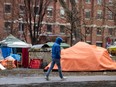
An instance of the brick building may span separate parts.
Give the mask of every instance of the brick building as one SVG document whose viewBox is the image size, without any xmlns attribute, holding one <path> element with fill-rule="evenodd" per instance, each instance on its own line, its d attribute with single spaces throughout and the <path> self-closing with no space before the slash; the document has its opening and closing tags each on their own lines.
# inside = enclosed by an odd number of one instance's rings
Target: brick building
<svg viewBox="0 0 116 87">
<path fill-rule="evenodd" d="M 80 24 L 81 32 L 85 37 L 83 40 L 88 43 L 96 45 L 105 47 L 106 43 L 109 42 L 111 43 L 115 41 L 116 39 L 116 23 L 115 23 L 113 14 L 106 6 L 110 7 L 108 8 L 112 8 L 112 6 L 113 0 L 75 0 L 77 5 L 80 6 L 79 11 L 81 21 Z M 47 41 L 54 41 L 55 39 L 55 37 L 60 36 L 66 41 L 64 42 L 70 43 L 70 34 L 66 32 L 65 26 L 71 27 L 70 26 L 70 25 L 66 20 L 64 17 L 65 13 L 64 9 L 63 9 L 58 0 L 53 0 L 53 2 L 48 6 L 47 10 L 47 14 L 46 14 L 42 23 L 43 25 L 41 34 L 41 38 L 39 42 L 37 43 L 44 43 Z M 0 6 L 0 31 L 1 29 L 0 36 L 0 41 L 10 33 L 12 33 L 16 36 L 21 39 L 23 39 L 22 30 L 24 28 L 26 28 L 22 25 L 24 24 L 22 19 L 21 17 L 23 17 L 23 8 L 24 4 L 23 0 L 1 0 L 0 3 L 1 3 Z M 63 0 L 68 4 L 69 4 L 69 0 Z M 27 35 L 28 40 L 26 41 L 30 42 L 28 33 Z M 20 16 L 19 18 L 19 15 L 16 14 L 20 14 Z M 18 33 L 13 33 L 16 32 Z"/>
<path fill-rule="evenodd" d="M 105 43 L 106 45 L 107 41 L 110 41 L 110 43 L 112 39 L 112 43 L 116 38 L 116 27 L 113 17 L 114 19 L 113 13 L 108 9 L 109 8 L 112 8 L 113 0 L 86 0 L 84 3 L 83 0 L 80 0 L 83 2 L 80 2 L 84 5 L 82 9 L 83 9 L 83 14 L 84 12 L 83 18 L 84 16 L 84 22 L 86 22 L 85 26 L 83 27 L 86 29 L 82 29 L 86 36 L 86 42 L 93 44 L 97 44 L 96 45 L 105 47 Z M 106 5 L 107 6 L 109 7 L 107 9 Z M 93 33 L 90 33 L 91 32 Z"/>
</svg>

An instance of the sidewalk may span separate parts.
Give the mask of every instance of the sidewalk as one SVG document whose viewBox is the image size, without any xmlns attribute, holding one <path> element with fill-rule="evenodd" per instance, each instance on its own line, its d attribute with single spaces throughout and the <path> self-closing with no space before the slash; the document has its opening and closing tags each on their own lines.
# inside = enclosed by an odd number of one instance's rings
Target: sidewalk
<svg viewBox="0 0 116 87">
<path fill-rule="evenodd" d="M 50 77 L 50 80 L 49 81 L 45 81 L 47 80 L 43 77 L 45 76 L 33 77 L 6 77 L 0 78 L 0 84 L 25 84 L 40 83 L 49 83 L 53 82 L 51 83 L 58 82 L 93 82 L 97 81 L 95 82 L 100 81 L 115 81 L 116 83 L 116 76 L 102 76 L 98 75 L 96 76 L 66 76 L 68 77 L 64 80 L 62 80 L 58 77 Z"/>
<path fill-rule="evenodd" d="M 8 70 L 0 71 L 0 87 L 5 87 L 3 86 L 7 87 L 78 87 L 76 86 L 81 87 L 93 87 L 94 84 L 94 87 L 115 87 L 116 85 L 116 71 L 111 71 L 95 72 L 63 72 L 63 75 L 67 77 L 67 79 L 63 80 L 60 79 L 58 75 L 58 72 L 51 72 L 50 76 L 50 80 L 48 81 L 46 81 L 44 77 L 45 71 L 44 73 L 43 69 L 15 69 L 11 70 Z M 57 86 L 56 85 L 57 83 Z"/>
</svg>

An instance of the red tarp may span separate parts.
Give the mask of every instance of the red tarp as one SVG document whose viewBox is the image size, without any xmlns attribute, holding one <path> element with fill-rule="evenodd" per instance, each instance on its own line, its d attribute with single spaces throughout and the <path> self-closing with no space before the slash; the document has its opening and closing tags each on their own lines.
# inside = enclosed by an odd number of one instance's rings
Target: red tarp
<svg viewBox="0 0 116 87">
<path fill-rule="evenodd" d="M 66 49 L 61 50 L 61 61 L 62 71 L 94 71 L 109 70 L 116 70 L 116 62 L 111 59 L 107 50 L 107 49 L 100 47 L 98 47 L 94 45 L 90 45 L 84 42 L 78 42 L 78 43 L 71 47 Z M 48 69 L 50 65 L 50 64 L 46 67 L 44 68 L 47 69 Z M 55 69 L 57 69 L 56 65 L 54 68 Z"/>
</svg>

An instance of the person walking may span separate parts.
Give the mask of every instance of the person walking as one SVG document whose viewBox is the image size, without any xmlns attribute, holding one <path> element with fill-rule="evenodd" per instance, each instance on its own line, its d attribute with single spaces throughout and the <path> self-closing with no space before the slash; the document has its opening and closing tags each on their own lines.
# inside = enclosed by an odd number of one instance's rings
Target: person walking
<svg viewBox="0 0 116 87">
<path fill-rule="evenodd" d="M 55 42 L 54 43 L 52 47 L 52 61 L 50 66 L 46 73 L 45 78 L 47 80 L 49 80 L 49 75 L 55 64 L 57 65 L 58 69 L 59 75 L 62 80 L 65 79 L 62 74 L 62 71 L 60 62 L 61 56 L 60 57 L 61 52 L 61 48 L 60 45 L 63 40 L 61 37 L 57 37 Z"/>
</svg>

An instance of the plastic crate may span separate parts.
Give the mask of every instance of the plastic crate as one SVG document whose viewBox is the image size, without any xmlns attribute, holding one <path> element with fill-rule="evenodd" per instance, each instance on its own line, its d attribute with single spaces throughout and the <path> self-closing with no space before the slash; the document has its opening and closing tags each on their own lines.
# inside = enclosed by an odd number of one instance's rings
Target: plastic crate
<svg viewBox="0 0 116 87">
<path fill-rule="evenodd" d="M 31 58 L 29 67 L 33 69 L 39 69 L 41 66 L 41 60 L 39 59 L 32 59 Z"/>
</svg>

